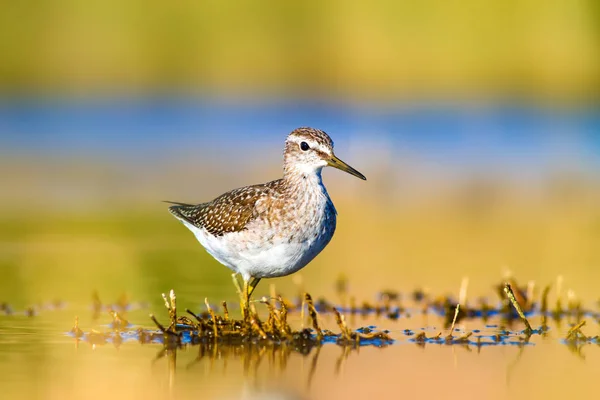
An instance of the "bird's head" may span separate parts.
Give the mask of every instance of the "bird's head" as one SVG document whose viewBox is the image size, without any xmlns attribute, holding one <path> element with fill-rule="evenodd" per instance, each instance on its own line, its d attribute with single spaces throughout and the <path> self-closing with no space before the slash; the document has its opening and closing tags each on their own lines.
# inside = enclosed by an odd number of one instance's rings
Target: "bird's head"
<svg viewBox="0 0 600 400">
<path fill-rule="evenodd" d="M 304 175 L 315 174 L 319 174 L 323 167 L 330 166 L 342 170 L 361 179 L 366 180 L 365 176 L 341 160 L 335 155 L 333 150 L 334 144 L 330 137 L 324 132 L 317 129 L 305 127 L 296 129 L 289 134 L 286 140 L 284 155 L 284 168 L 286 174 L 300 174 Z"/>
</svg>

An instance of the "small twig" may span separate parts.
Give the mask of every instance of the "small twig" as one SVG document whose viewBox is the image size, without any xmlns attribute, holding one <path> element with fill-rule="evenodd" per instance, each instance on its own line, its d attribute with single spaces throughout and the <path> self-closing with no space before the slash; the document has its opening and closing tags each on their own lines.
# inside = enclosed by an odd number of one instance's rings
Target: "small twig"
<svg viewBox="0 0 600 400">
<path fill-rule="evenodd" d="M 171 289 L 168 298 L 166 294 L 162 293 L 162 297 L 164 301 L 166 309 L 167 308 L 170 320 L 170 324 L 169 328 L 175 330 L 177 322 L 176 299 L 175 293 L 173 289 Z"/>
<path fill-rule="evenodd" d="M 218 336 L 218 329 L 217 322 L 215 314 L 210 305 L 207 298 L 205 298 L 205 304 L 207 308 L 207 310 L 211 317 L 213 326 L 214 339 L 216 340 Z"/>
<path fill-rule="evenodd" d="M 237 278 L 237 273 L 233 273 L 232 275 L 232 279 L 237 292 L 240 297 L 242 294 L 242 289 Z"/>
<path fill-rule="evenodd" d="M 579 323 L 571 328 L 567 333 L 566 338 L 568 340 L 574 339 L 573 335 L 577 335 L 578 332 L 582 337 L 582 339 L 586 340 L 587 338 L 580 330 L 582 327 L 586 325 L 586 321 L 584 320 Z"/>
<path fill-rule="evenodd" d="M 177 311 L 176 302 L 176 297 L 175 293 L 173 289 L 171 289 L 169 294 L 170 300 L 171 309 L 173 313 L 174 317 L 175 321 L 176 319 L 176 309 Z"/>
<path fill-rule="evenodd" d="M 265 304 L 269 312 L 269 315 L 267 323 L 268 328 L 272 333 L 276 333 L 286 335 L 285 329 L 282 326 L 280 318 L 280 315 L 278 311 L 275 307 L 273 303 L 276 299 L 264 297 L 260 299 L 261 303 Z"/>
<path fill-rule="evenodd" d="M 511 287 L 509 283 L 505 283 L 504 287 L 504 291 L 513 306 L 517 312 L 522 321 L 526 325 L 525 334 L 529 336 L 533 333 L 533 330 L 527 319 L 524 314 L 521 307 L 516 299 Z"/>
<path fill-rule="evenodd" d="M 113 319 L 112 327 L 116 330 L 123 330 L 128 326 L 129 322 L 123 318 L 117 312 L 113 310 L 110 310 L 109 313 Z"/>
<path fill-rule="evenodd" d="M 253 329 L 255 329 L 263 340 L 267 339 L 267 336 L 261 325 L 260 321 L 256 312 L 251 311 L 249 312 L 250 316 L 250 322 L 252 326 Z"/>
<path fill-rule="evenodd" d="M 178 334 L 167 329 L 159 322 L 153 314 L 150 314 L 150 317 L 153 322 L 154 322 L 161 332 L 165 334 L 169 334 L 175 336 L 179 336 Z"/>
<path fill-rule="evenodd" d="M 223 301 L 222 304 L 224 316 L 224 320 L 227 321 L 229 320 L 229 313 L 226 301 Z"/>
<path fill-rule="evenodd" d="M 304 329 L 305 319 L 305 300 L 306 300 L 304 296 L 303 295 L 301 302 L 301 312 L 300 316 L 301 324 L 301 329 Z"/>
<path fill-rule="evenodd" d="M 205 327 L 206 324 L 204 320 L 189 309 L 186 309 L 186 312 L 195 318 L 198 324 L 197 324 L 200 330 L 200 332 L 203 332 L 205 330 L 206 326 Z"/>
<path fill-rule="evenodd" d="M 274 306 L 273 306 L 269 297 L 264 296 L 257 301 L 264 304 L 267 308 L 269 312 L 267 319 L 264 325 L 267 332 L 271 333 L 275 333 L 278 329 L 278 320 Z"/>
<path fill-rule="evenodd" d="M 469 339 L 473 334 L 473 332 L 471 331 L 459 337 L 455 340 L 455 342 L 464 343 L 468 343 Z"/>
<path fill-rule="evenodd" d="M 73 328 L 72 328 L 70 332 L 77 338 L 84 336 L 84 332 L 79 328 L 79 318 L 77 315 L 75 318 L 75 324 Z"/>
<path fill-rule="evenodd" d="M 542 293 L 541 304 L 540 313 L 545 315 L 547 313 L 548 309 L 548 295 L 551 288 L 551 285 L 547 285 L 544 289 Z"/>
<path fill-rule="evenodd" d="M 311 296 L 307 293 L 305 293 L 305 299 L 308 306 L 308 312 L 310 317 L 312 321 L 312 325 L 315 330 L 317 334 L 317 340 L 320 341 L 323 339 L 323 334 L 318 322 L 318 315 Z"/>
<path fill-rule="evenodd" d="M 288 310 L 287 306 L 285 302 L 281 296 L 278 296 L 278 302 L 280 303 L 281 307 L 281 311 L 279 315 L 280 326 L 280 330 L 282 330 L 284 334 L 289 336 L 292 332 L 291 328 L 287 322 L 287 318 Z"/>
<path fill-rule="evenodd" d="M 422 344 L 425 343 L 428 338 L 427 337 L 425 332 L 420 332 L 420 333 L 416 335 L 414 339 L 416 343 Z"/>
<path fill-rule="evenodd" d="M 458 303 L 455 308 L 455 311 L 449 334 L 446 337 L 447 340 L 454 338 L 452 333 L 454 330 L 456 321 L 459 314 L 460 308 L 460 303 Z"/>
<path fill-rule="evenodd" d="M 165 293 L 163 293 L 161 294 L 165 304 L 165 306 L 169 311 L 170 307 L 170 304 Z"/>
<path fill-rule="evenodd" d="M 336 321 L 341 331 L 342 336 L 345 340 L 350 341 L 352 340 L 350 332 L 346 324 L 344 316 L 343 316 L 334 306 L 333 311 L 335 315 Z"/>
</svg>

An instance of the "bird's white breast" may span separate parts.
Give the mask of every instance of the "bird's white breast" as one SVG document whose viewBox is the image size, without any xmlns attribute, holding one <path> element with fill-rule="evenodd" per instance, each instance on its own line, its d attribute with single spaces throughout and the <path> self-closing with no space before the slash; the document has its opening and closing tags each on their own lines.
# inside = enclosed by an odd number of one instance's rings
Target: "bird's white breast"
<svg viewBox="0 0 600 400">
<path fill-rule="evenodd" d="M 264 278 L 284 276 L 296 272 L 310 262 L 329 242 L 334 234 L 336 223 L 336 211 L 319 177 L 317 182 L 303 182 L 308 187 L 299 187 L 294 201 L 287 203 L 279 212 L 274 219 L 258 218 L 254 220 L 242 231 L 229 233 L 219 236 L 211 235 L 205 230 L 182 220 L 211 255 L 220 262 L 235 272 L 239 272 L 246 280 L 251 277 Z"/>
</svg>

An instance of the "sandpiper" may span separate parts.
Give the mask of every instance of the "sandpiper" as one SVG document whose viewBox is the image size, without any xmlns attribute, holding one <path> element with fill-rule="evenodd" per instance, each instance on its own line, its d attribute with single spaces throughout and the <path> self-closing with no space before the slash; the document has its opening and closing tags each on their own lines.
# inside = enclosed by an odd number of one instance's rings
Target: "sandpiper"
<svg viewBox="0 0 600 400">
<path fill-rule="evenodd" d="M 234 281 L 241 293 L 235 274 L 240 274 L 244 283 L 242 306 L 247 307 L 250 296 L 261 279 L 285 276 L 300 270 L 318 255 L 330 241 L 336 228 L 336 210 L 323 183 L 321 174 L 323 167 L 332 166 L 366 181 L 365 176 L 335 156 L 331 138 L 321 130 L 305 127 L 292 131 L 286 139 L 284 153 L 283 178 L 266 183 L 239 188 L 226 193 L 209 202 L 196 205 L 172 202 L 169 211 L 186 226 L 213 257 L 233 271 Z"/>
</svg>

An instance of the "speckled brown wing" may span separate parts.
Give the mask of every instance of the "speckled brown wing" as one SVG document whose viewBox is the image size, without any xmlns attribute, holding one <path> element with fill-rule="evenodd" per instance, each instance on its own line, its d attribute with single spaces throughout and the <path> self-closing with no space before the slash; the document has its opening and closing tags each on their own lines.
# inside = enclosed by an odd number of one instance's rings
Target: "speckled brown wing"
<svg viewBox="0 0 600 400">
<path fill-rule="evenodd" d="M 199 228 L 204 228 L 211 234 L 217 236 L 221 236 L 227 233 L 241 231 L 245 229 L 246 225 L 258 216 L 256 212 L 255 204 L 261 198 L 268 195 L 280 185 L 281 181 L 273 181 L 265 184 L 249 186 L 233 190 L 222 195 L 210 202 L 196 205 L 191 205 L 180 203 L 169 207 L 169 211 L 176 216 Z"/>
</svg>

